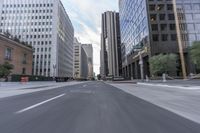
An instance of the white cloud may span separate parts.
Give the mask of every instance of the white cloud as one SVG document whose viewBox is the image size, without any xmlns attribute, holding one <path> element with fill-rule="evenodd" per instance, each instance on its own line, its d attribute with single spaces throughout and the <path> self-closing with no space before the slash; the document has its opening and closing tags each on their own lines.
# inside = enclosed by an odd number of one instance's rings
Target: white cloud
<svg viewBox="0 0 200 133">
<path fill-rule="evenodd" d="M 97 73 L 99 73 L 100 60 L 100 42 L 101 22 L 101 14 L 106 11 L 115 11 L 117 10 L 118 0 L 62 0 L 63 4 L 65 7 L 67 12 L 71 19 L 75 29 L 75 36 L 79 39 L 81 43 L 91 43 L 93 44 L 94 54 L 94 71 Z"/>
</svg>

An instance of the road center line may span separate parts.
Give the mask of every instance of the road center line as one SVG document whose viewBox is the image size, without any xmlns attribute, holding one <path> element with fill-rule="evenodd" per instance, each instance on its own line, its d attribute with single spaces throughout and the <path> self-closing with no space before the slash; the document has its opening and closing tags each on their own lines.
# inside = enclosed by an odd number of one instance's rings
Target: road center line
<svg viewBox="0 0 200 133">
<path fill-rule="evenodd" d="M 65 95 L 65 93 L 60 95 L 59 95 L 50 99 L 44 101 L 31 106 L 16 112 L 16 114 L 19 114 L 32 109 L 44 104 L 51 101 L 59 98 Z"/>
</svg>

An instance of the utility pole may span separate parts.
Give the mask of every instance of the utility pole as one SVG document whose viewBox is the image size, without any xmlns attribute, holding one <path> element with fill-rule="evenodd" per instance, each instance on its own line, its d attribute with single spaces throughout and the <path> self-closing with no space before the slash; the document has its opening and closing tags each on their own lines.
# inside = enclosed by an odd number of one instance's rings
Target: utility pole
<svg viewBox="0 0 200 133">
<path fill-rule="evenodd" d="M 178 41 L 179 51 L 181 63 L 182 72 L 183 76 L 183 79 L 187 79 L 186 67 L 183 48 L 182 42 L 181 33 L 179 22 L 179 18 L 177 10 L 176 0 L 173 0 L 174 13 L 175 17 L 176 27 L 177 31 L 177 35 Z"/>
</svg>

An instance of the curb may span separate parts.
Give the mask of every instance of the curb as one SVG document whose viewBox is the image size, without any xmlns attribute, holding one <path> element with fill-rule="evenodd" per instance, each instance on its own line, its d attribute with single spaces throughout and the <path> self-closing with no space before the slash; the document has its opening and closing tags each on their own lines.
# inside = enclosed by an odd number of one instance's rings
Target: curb
<svg viewBox="0 0 200 133">
<path fill-rule="evenodd" d="M 111 83 L 117 84 L 119 83 L 124 84 L 128 84 L 126 83 L 133 84 L 137 84 L 137 82 L 125 81 L 114 81 Z"/>
<path fill-rule="evenodd" d="M 147 83 L 143 83 L 139 82 L 136 84 L 141 85 L 152 86 L 156 87 L 154 86 L 161 87 L 175 88 L 187 90 L 200 90 L 200 86 L 190 86 L 186 87 L 182 86 L 175 86 L 163 84 L 159 84 L 155 83 L 157 84 Z"/>
</svg>

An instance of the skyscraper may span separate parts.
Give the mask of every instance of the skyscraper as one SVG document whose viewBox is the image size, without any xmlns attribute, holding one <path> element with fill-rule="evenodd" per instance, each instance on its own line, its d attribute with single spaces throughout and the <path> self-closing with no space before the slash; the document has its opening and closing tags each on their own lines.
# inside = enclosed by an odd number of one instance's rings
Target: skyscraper
<svg viewBox="0 0 200 133">
<path fill-rule="evenodd" d="M 191 46 L 194 41 L 200 40 L 200 6 L 200 1 L 198 0 L 186 0 L 188 1 L 180 0 L 175 0 L 177 9 L 176 10 L 178 14 L 179 18 L 178 18 L 179 20 L 178 21 L 181 26 L 182 38 L 183 43 L 187 46 Z M 188 34 L 183 34 L 186 33 Z"/>
<path fill-rule="evenodd" d="M 177 38 L 177 32 L 175 14 L 173 0 L 164 0 L 160 1 L 156 0 L 119 0 L 119 5 L 120 23 L 122 43 L 121 42 L 122 51 L 123 73 L 125 78 L 141 78 L 140 67 L 140 58 L 138 55 L 138 51 L 142 51 L 142 59 L 144 63 L 144 76 L 146 75 L 150 76 L 149 63 L 149 58 L 155 55 L 162 54 L 172 53 L 179 54 L 179 50 Z M 187 20 L 179 21 L 178 20 L 178 24 L 181 28 L 181 38 L 183 40 L 189 38 L 190 41 L 187 41 L 187 44 L 183 42 L 184 48 L 184 52 L 187 56 L 187 47 L 191 45 L 193 41 L 198 40 L 198 31 L 194 30 L 191 33 L 191 28 L 185 26 L 188 25 L 194 29 L 195 26 L 198 30 L 199 17 L 199 7 L 200 1 L 196 1 L 190 0 L 186 1 L 182 0 L 176 0 L 176 4 L 178 8 L 179 13 L 186 17 Z M 173 73 L 173 75 L 178 76 L 182 75 L 180 67 L 177 72 Z M 188 73 L 192 70 L 187 65 Z M 186 33 L 182 28 L 186 28 Z"/>
<path fill-rule="evenodd" d="M 8 32 L 12 35 L 24 42 L 28 43 L 28 44 L 33 46 L 35 51 L 34 53 L 33 72 L 34 75 L 48 76 L 69 77 L 73 77 L 73 46 L 74 30 L 71 22 L 60 0 L 22 0 L 18 1 L 14 0 L 2 0 L 0 4 L 0 21 L 1 19 L 0 30 L 2 32 Z"/>
<path fill-rule="evenodd" d="M 88 79 L 92 79 L 94 76 L 93 72 L 94 74 L 93 67 L 93 49 L 92 44 L 82 44 L 82 47 L 85 52 L 87 56 L 88 68 Z"/>
<path fill-rule="evenodd" d="M 89 73 L 88 57 L 85 50 L 84 51 L 83 46 L 75 37 L 74 42 L 74 70 L 73 68 L 74 77 L 73 75 L 74 79 L 78 79 L 83 80 L 88 79 Z"/>
<path fill-rule="evenodd" d="M 182 60 L 182 61 L 184 65 L 184 61 L 186 65 L 186 69 L 187 73 L 198 73 L 198 69 L 196 67 L 191 61 L 190 53 L 186 50 L 188 50 L 191 45 L 192 47 L 193 42 L 198 41 L 200 41 L 200 1 L 198 0 L 190 0 L 186 1 L 182 0 L 173 0 L 174 3 L 176 3 L 174 12 L 177 14 L 177 18 L 176 21 L 178 27 L 179 25 L 179 30 L 176 32 L 179 32 L 180 30 L 179 40 L 182 40 L 178 42 L 183 46 L 183 53 L 185 57 L 185 61 Z M 182 57 L 181 59 L 183 59 Z"/>
<path fill-rule="evenodd" d="M 109 11 L 102 14 L 102 24 L 101 43 L 101 65 L 100 69 L 101 73 L 101 76 L 105 78 L 106 77 L 117 77 L 121 76 L 121 51 L 120 42 L 121 44 L 119 21 L 119 13 Z"/>
</svg>

